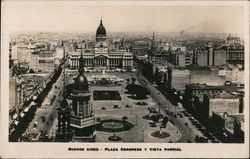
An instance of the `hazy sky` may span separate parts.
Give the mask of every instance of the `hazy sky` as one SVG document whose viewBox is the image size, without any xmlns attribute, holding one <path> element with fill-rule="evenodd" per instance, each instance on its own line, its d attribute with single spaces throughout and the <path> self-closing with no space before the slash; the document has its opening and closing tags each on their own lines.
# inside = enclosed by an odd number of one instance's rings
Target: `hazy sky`
<svg viewBox="0 0 250 159">
<path fill-rule="evenodd" d="M 179 32 L 188 28 L 190 32 L 204 32 L 227 33 L 233 33 L 242 34 L 244 29 L 244 9 L 242 6 L 228 5 L 205 6 L 198 5 L 194 6 L 166 5 L 162 6 L 158 5 L 148 6 L 150 5 L 114 5 L 110 6 L 104 5 L 74 5 L 72 1 L 71 5 L 68 3 L 63 5 L 59 3 L 57 4 L 37 5 L 33 3 L 32 5 L 24 4 L 26 5 L 9 5 L 4 7 L 5 21 L 11 31 L 80 31 L 78 32 L 86 31 L 91 31 L 95 32 L 99 24 L 101 16 L 105 27 L 108 32 L 117 31 L 139 31 L 143 32 L 146 31 L 153 32 L 151 31 L 160 32 Z"/>
</svg>

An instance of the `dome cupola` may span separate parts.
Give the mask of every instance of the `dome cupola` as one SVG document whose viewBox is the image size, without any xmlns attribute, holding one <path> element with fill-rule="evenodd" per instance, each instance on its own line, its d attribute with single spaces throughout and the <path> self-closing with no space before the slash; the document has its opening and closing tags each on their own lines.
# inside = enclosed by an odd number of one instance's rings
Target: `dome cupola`
<svg viewBox="0 0 250 159">
<path fill-rule="evenodd" d="M 84 71 L 83 60 L 82 54 L 81 52 L 81 56 L 79 60 L 79 74 L 74 80 L 74 90 L 79 91 L 88 91 L 89 86 L 88 85 L 88 81 L 84 74 L 83 75 Z"/>
<path fill-rule="evenodd" d="M 106 38 L 106 30 L 104 26 L 103 25 L 102 21 L 101 19 L 99 27 L 97 28 L 96 35 L 96 41 L 98 41 L 98 39 Z"/>
</svg>

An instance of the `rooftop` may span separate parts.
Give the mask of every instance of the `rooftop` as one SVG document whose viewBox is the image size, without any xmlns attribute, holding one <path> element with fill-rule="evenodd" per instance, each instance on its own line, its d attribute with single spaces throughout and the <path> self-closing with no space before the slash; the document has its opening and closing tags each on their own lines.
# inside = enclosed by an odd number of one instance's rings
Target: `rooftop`
<svg viewBox="0 0 250 159">
<path fill-rule="evenodd" d="M 205 84 L 195 83 L 191 83 L 193 84 L 188 84 L 187 87 L 189 87 L 193 89 L 210 89 L 208 90 L 213 89 L 224 89 L 224 86 L 220 85 L 216 86 L 213 86 Z"/>
<path fill-rule="evenodd" d="M 217 95 L 212 96 L 211 98 L 216 99 L 220 98 L 221 99 L 235 99 L 240 98 L 236 95 L 231 93 L 222 92 L 224 93 L 221 93 Z"/>
<path fill-rule="evenodd" d="M 219 116 L 224 119 L 233 120 L 234 120 L 234 118 L 226 112 L 212 112 L 215 114 Z"/>
</svg>

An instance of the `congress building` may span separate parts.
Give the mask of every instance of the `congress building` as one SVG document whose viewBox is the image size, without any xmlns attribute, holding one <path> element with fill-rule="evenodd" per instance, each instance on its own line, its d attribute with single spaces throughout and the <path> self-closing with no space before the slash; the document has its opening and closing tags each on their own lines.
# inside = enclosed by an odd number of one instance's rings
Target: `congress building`
<svg viewBox="0 0 250 159">
<path fill-rule="evenodd" d="M 84 66 L 87 67 L 96 67 L 111 68 L 115 68 L 132 69 L 133 65 L 133 56 L 131 52 L 127 52 L 129 51 L 123 47 L 123 43 L 122 46 L 118 49 L 111 49 L 107 40 L 106 31 L 106 30 L 103 24 L 102 20 L 101 20 L 96 32 L 96 39 L 95 43 L 92 48 L 87 48 L 86 45 L 88 44 L 81 44 L 80 47 L 69 53 L 69 57 L 70 67 L 72 69 L 77 69 L 79 66 L 79 60 L 81 53 L 82 53 L 84 61 Z"/>
</svg>

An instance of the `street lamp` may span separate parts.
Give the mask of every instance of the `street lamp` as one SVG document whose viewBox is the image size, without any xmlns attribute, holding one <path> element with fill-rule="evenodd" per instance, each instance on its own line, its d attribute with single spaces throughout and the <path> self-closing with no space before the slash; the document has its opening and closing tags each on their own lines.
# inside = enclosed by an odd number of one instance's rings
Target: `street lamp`
<svg viewBox="0 0 250 159">
<path fill-rule="evenodd" d="M 159 109 L 158 107 L 159 110 L 158 111 L 160 116 L 160 102 L 158 103 Z"/>
</svg>

